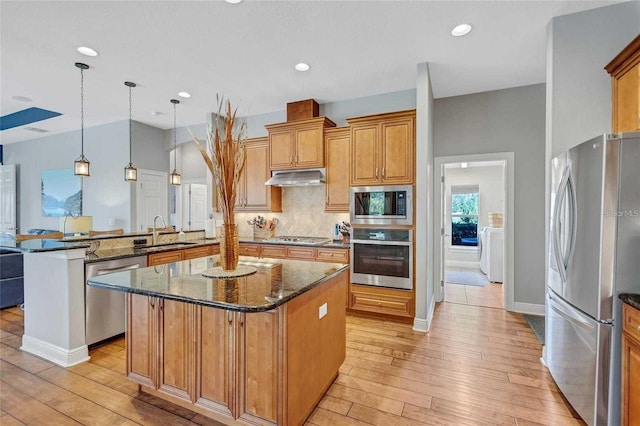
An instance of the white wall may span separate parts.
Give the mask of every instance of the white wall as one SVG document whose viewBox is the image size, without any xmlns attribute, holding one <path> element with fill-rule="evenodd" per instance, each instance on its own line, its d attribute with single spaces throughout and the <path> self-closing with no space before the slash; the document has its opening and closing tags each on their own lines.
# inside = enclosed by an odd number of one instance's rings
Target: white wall
<svg viewBox="0 0 640 426">
<path fill-rule="evenodd" d="M 478 232 L 484 227 L 489 225 L 488 212 L 504 212 L 504 201 L 503 197 L 504 191 L 503 176 L 504 166 L 487 166 L 471 167 L 464 168 L 445 168 L 445 186 L 446 218 L 447 227 L 444 234 L 451 234 L 450 223 L 451 187 L 475 185 L 479 186 L 478 217 Z M 451 247 L 451 236 L 445 238 L 445 261 L 478 263 L 478 249 L 474 247 Z"/>
<path fill-rule="evenodd" d="M 129 147 L 128 120 L 84 129 L 84 153 L 91 163 L 91 176 L 83 179 L 83 214 L 93 216 L 93 225 L 95 229 L 107 229 L 119 227 L 129 230 L 131 222 L 131 183 L 124 182 L 124 168 L 129 161 Z M 80 155 L 80 130 L 49 136 L 4 146 L 5 164 L 17 164 L 18 224 L 20 233 L 32 228 L 59 229 L 59 219 L 41 216 L 40 179 L 43 170 L 73 168 L 73 161 Z M 167 155 L 162 150 L 161 130 L 140 124 L 134 128 L 133 159 L 136 166 L 166 171 L 168 163 Z M 115 226 L 109 225 L 109 219 L 115 219 Z"/>
<path fill-rule="evenodd" d="M 544 144 L 545 122 L 545 85 L 534 85 L 434 100 L 434 157 L 505 152 L 514 152 L 515 157 L 514 266 L 514 302 L 543 305 L 545 286 L 544 236 L 545 222 L 544 197 L 545 177 Z"/>
</svg>

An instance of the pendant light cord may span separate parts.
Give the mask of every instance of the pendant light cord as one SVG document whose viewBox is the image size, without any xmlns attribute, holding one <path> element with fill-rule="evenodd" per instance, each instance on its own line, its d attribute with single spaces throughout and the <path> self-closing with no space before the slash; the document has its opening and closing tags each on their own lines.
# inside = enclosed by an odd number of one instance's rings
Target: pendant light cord
<svg viewBox="0 0 640 426">
<path fill-rule="evenodd" d="M 177 131 L 176 122 L 176 103 L 173 103 L 174 111 L 174 158 L 174 170 L 178 170 L 177 169 L 176 145 L 176 135 Z"/>
<path fill-rule="evenodd" d="M 84 84 L 84 75 L 83 77 L 84 69 L 80 67 L 81 73 L 81 91 L 80 95 L 81 99 L 81 158 L 84 158 L 84 153 L 83 149 L 84 143 L 84 110 L 83 106 L 84 100 L 84 92 L 83 88 Z"/>
<path fill-rule="evenodd" d="M 133 164 L 132 163 L 132 87 L 128 85 L 129 89 L 129 148 L 130 160 L 129 165 Z"/>
</svg>

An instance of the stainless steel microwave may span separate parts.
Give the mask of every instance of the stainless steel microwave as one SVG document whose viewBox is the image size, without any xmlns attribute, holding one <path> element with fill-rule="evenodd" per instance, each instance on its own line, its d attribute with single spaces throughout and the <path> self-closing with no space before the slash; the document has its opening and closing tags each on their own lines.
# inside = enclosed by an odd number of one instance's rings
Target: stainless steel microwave
<svg viewBox="0 0 640 426">
<path fill-rule="evenodd" d="M 350 216 L 351 224 L 360 225 L 413 225 L 413 219 L 412 208 L 413 202 L 412 191 L 413 187 L 410 185 L 396 185 L 392 186 L 384 186 L 352 187 L 350 191 Z"/>
</svg>

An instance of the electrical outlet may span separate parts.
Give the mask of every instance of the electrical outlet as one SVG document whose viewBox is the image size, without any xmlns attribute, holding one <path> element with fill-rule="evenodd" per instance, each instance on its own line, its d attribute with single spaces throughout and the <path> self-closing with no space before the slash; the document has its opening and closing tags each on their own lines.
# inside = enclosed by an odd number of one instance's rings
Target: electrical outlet
<svg viewBox="0 0 640 426">
<path fill-rule="evenodd" d="M 327 303 L 325 303 L 319 307 L 319 319 L 321 319 L 325 316 L 327 315 Z"/>
</svg>

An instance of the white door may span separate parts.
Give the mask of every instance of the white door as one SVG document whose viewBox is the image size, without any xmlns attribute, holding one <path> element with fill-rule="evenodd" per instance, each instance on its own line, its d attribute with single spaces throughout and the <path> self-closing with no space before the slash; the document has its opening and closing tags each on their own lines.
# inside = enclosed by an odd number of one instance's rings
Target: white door
<svg viewBox="0 0 640 426">
<path fill-rule="evenodd" d="M 207 218 L 206 199 L 207 193 L 207 186 L 202 184 L 191 184 L 189 190 L 189 230 L 201 230 L 205 229 L 205 221 Z"/>
<path fill-rule="evenodd" d="M 438 301 L 443 301 L 445 296 L 444 292 L 445 272 L 445 250 L 447 230 L 446 204 L 445 175 L 445 165 L 440 165 L 440 195 L 439 199 L 440 205 L 440 239 L 439 237 L 440 252 L 439 261 L 437 266 L 439 271 L 439 278 L 436 283 L 436 287 L 438 291 L 434 292 L 435 300 Z"/>
<path fill-rule="evenodd" d="M 15 236 L 16 232 L 16 172 L 15 165 L 11 164 L 12 165 L 0 165 L 0 235 L 7 234 Z"/>
<path fill-rule="evenodd" d="M 153 227 L 153 220 L 156 215 L 160 215 L 168 226 L 168 174 L 164 172 L 138 169 L 138 182 L 136 186 L 136 230 L 139 232 L 147 232 L 147 228 Z"/>
</svg>

